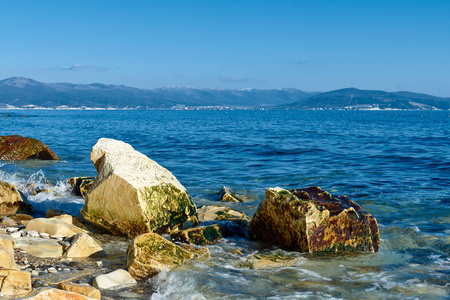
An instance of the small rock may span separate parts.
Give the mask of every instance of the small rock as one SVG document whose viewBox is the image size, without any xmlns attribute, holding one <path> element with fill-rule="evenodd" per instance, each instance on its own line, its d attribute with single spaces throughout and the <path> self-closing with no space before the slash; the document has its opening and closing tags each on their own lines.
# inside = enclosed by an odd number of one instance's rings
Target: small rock
<svg viewBox="0 0 450 300">
<path fill-rule="evenodd" d="M 53 239 L 55 239 L 59 241 L 63 241 L 65 237 L 66 236 L 58 235 L 51 235 L 50 237 Z"/>
<path fill-rule="evenodd" d="M 31 237 L 38 237 L 40 236 L 38 232 L 36 231 L 30 230 L 32 231 L 28 231 L 27 235 Z"/>
<path fill-rule="evenodd" d="M 46 270 L 50 273 L 56 273 L 59 272 L 55 269 L 57 268 L 51 267 Z"/>
<path fill-rule="evenodd" d="M 96 261 L 97 268 L 98 267 L 102 267 L 103 266 L 103 262 L 101 261 Z"/>
<path fill-rule="evenodd" d="M 17 227 L 9 227 L 6 229 L 8 233 L 10 233 L 15 232 L 19 230 Z"/>
<path fill-rule="evenodd" d="M 20 238 L 21 236 L 22 235 L 18 232 L 14 232 L 10 234 L 10 236 L 16 239 L 16 238 Z"/>
<path fill-rule="evenodd" d="M 50 237 L 48 233 L 39 233 L 40 237 L 43 238 L 49 238 Z"/>
<path fill-rule="evenodd" d="M 34 277 L 39 276 L 39 272 L 35 271 L 37 270 L 32 270 L 31 272 L 31 276 Z"/>
</svg>

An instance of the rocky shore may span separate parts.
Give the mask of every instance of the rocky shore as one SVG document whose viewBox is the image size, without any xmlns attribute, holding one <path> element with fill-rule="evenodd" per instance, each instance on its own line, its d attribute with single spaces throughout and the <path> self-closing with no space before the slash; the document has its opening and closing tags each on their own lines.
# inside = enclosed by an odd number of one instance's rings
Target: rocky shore
<svg viewBox="0 0 450 300">
<path fill-rule="evenodd" d="M 108 139 L 100 139 L 92 148 L 91 159 L 98 173 L 97 178 L 79 177 L 67 179 L 73 187 L 73 193 L 85 199 L 85 207 L 80 211 L 84 219 L 79 219 L 63 211 L 49 209 L 45 218 L 35 218 L 32 207 L 24 195 L 8 182 L 0 182 L 0 297 L 27 299 L 114 299 L 118 290 L 135 287 L 137 283 L 152 277 L 165 269 L 180 266 L 190 260 L 209 259 L 208 245 L 216 244 L 220 239 L 236 236 L 276 245 L 281 248 L 303 252 L 377 252 L 380 239 L 376 219 L 347 197 L 331 195 L 317 187 L 287 190 L 276 188 L 267 188 L 266 197 L 253 217 L 220 204 L 224 202 L 239 202 L 244 201 L 226 186 L 217 195 L 218 205 L 196 207 L 186 189 L 172 173 L 124 142 Z M 269 260 L 271 267 L 288 263 L 250 254 L 249 258 L 263 268 Z M 114 241 L 119 241 L 113 251 L 104 249 L 105 241 L 114 237 Z M 31 144 L 21 143 L 13 147 L 19 147 L 16 152 L 27 153 Z M 4 159 L 48 158 L 43 154 L 12 158 L 9 154 Z M 236 250 L 236 254 L 244 255 L 241 251 Z"/>
</svg>

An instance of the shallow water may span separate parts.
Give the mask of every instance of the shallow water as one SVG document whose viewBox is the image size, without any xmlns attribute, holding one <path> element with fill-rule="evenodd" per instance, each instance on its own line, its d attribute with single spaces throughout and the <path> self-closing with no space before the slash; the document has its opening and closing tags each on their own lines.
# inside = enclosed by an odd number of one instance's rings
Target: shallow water
<svg viewBox="0 0 450 300">
<path fill-rule="evenodd" d="M 90 149 L 100 137 L 106 137 L 123 140 L 170 170 L 189 191 L 197 205 L 216 204 L 211 198 L 224 184 L 246 198 L 246 203 L 225 204 L 252 216 L 264 196 L 265 188 L 277 186 L 289 188 L 317 185 L 335 194 L 345 194 L 377 218 L 380 228 L 381 244 L 379 253 L 339 254 L 328 255 L 287 252 L 270 246 L 238 239 L 221 240 L 218 245 L 210 246 L 212 258 L 193 262 L 164 273 L 130 290 L 119 291 L 118 298 L 167 299 L 334 299 L 440 299 L 448 297 L 450 266 L 450 112 L 436 112 L 310 111 L 8 111 L 11 117 L 0 114 L 1 135 L 19 134 L 40 139 L 60 156 L 62 162 L 0 162 L 0 179 L 11 182 L 23 189 L 28 182 L 49 188 L 50 192 L 29 197 L 41 215 L 50 207 L 65 209 L 77 213 L 84 203 L 83 199 L 71 196 L 65 180 L 74 176 L 95 176 L 96 172 L 89 158 Z M 251 260 L 252 254 L 274 254 L 282 263 L 271 268 L 258 269 Z M 229 253 L 237 248 L 244 252 L 243 256 Z"/>
</svg>

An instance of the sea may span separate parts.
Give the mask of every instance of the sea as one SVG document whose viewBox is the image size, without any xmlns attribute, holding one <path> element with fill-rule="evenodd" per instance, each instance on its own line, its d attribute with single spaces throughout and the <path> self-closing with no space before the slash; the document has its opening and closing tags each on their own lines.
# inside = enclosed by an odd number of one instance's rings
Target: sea
<svg viewBox="0 0 450 300">
<path fill-rule="evenodd" d="M 84 204 L 84 200 L 71 194 L 66 179 L 76 176 L 96 176 L 96 171 L 90 159 L 90 150 L 99 138 L 105 137 L 124 141 L 171 171 L 188 190 L 196 205 L 224 205 L 252 216 L 264 198 L 265 189 L 273 187 L 296 188 L 319 186 L 332 194 L 348 196 L 376 218 L 380 229 L 381 243 L 378 253 L 302 253 L 284 250 L 274 246 L 241 238 L 226 238 L 209 247 L 211 258 L 190 261 L 182 266 L 164 271 L 158 275 L 133 287 L 116 291 L 115 299 L 449 299 L 450 280 L 450 111 L 322 111 L 276 110 L 177 111 L 167 110 L 6 110 L 0 112 L 0 135 L 19 135 L 36 138 L 44 142 L 61 158 L 60 162 L 42 161 L 0 162 L 0 179 L 14 184 L 25 192 L 40 216 L 49 208 L 63 209 L 77 215 Z M 104 248 L 111 253 L 116 265 L 125 268 L 126 238 L 113 236 L 102 239 Z M 224 185 L 231 188 L 245 201 L 241 203 L 223 203 L 215 201 L 215 195 Z M 251 259 L 255 255 L 278 258 L 278 264 L 260 266 L 253 264 Z M 49 191 L 35 196 L 26 191 L 28 185 L 47 187 Z"/>
</svg>

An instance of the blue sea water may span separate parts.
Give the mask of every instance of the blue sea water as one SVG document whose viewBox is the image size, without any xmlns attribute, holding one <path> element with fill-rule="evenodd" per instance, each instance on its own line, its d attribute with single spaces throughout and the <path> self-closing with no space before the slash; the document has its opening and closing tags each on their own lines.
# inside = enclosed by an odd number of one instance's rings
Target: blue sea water
<svg viewBox="0 0 450 300">
<path fill-rule="evenodd" d="M 166 271 L 131 291 L 124 291 L 118 298 L 167 299 L 389 299 L 441 299 L 449 297 L 450 257 L 450 113 L 430 111 L 67 111 L 5 111 L 0 114 L 0 135 L 16 134 L 37 138 L 45 143 L 60 156 L 62 162 L 0 162 L 0 178 L 25 188 L 27 182 L 42 185 L 53 184 L 53 192 L 28 197 L 41 214 L 49 207 L 57 207 L 77 213 L 85 200 L 70 195 L 65 181 L 72 176 L 95 176 L 96 172 L 89 158 L 91 148 L 99 138 L 106 137 L 124 141 L 171 171 L 188 190 L 198 206 L 216 204 L 212 199 L 223 185 L 230 187 L 245 198 L 245 202 L 227 205 L 252 216 L 268 187 L 293 188 L 319 186 L 334 194 L 345 194 L 378 219 L 382 244 L 378 253 L 324 255 L 289 252 L 270 246 L 238 239 L 221 240 L 218 245 L 210 246 L 211 258 Z M 284 257 L 288 265 L 259 268 L 251 264 L 251 256 L 256 253 L 273 254 Z M 236 249 L 242 250 L 244 255 L 230 253 Z"/>
</svg>

